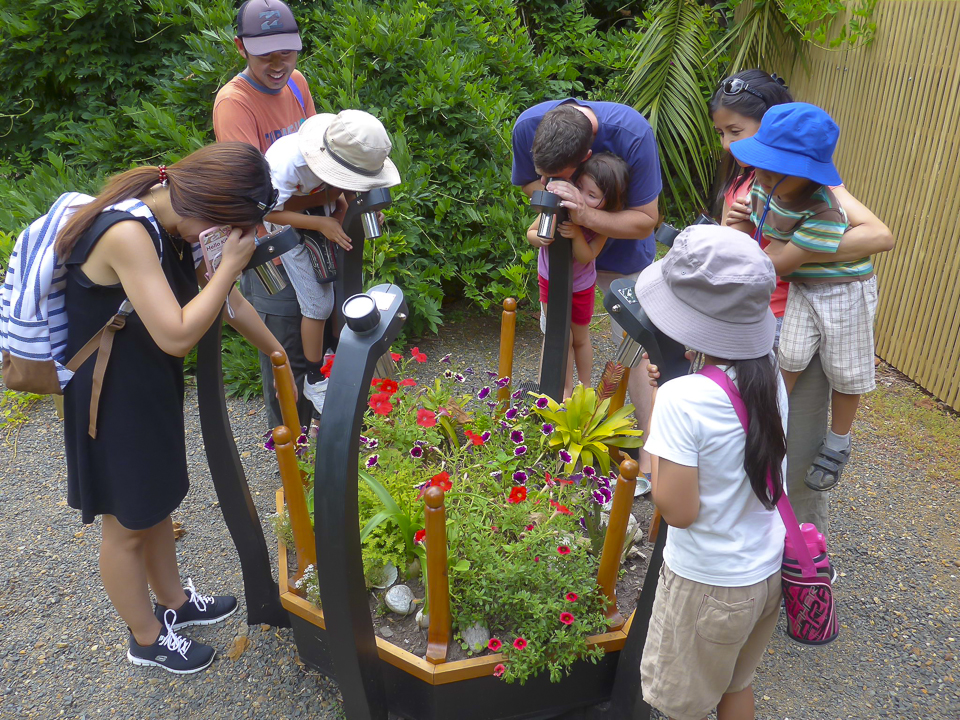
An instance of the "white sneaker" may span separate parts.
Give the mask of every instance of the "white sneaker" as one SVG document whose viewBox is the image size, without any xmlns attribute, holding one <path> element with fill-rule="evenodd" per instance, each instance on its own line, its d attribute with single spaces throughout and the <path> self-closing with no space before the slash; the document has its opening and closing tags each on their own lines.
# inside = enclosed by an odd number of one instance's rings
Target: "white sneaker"
<svg viewBox="0 0 960 720">
<path fill-rule="evenodd" d="M 312 403 L 317 413 L 322 415 L 322 410 L 324 405 L 326 392 L 329 379 L 324 379 L 315 383 L 311 383 L 304 378 L 303 393 Z"/>
</svg>

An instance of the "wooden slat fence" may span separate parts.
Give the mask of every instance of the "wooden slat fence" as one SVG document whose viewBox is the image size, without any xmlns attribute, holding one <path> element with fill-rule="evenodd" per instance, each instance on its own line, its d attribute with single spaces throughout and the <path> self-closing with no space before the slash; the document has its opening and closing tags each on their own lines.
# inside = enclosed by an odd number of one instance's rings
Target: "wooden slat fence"
<svg viewBox="0 0 960 720">
<path fill-rule="evenodd" d="M 878 355 L 955 409 L 960 410 L 960 2 L 880 0 L 875 13 L 877 31 L 874 43 L 867 49 L 841 51 L 811 50 L 806 71 L 798 61 L 786 75 L 795 98 L 816 104 L 829 111 L 842 129 L 836 161 L 847 188 L 890 227 L 898 243 L 893 251 L 876 258 L 880 292 L 876 342 Z"/>
</svg>

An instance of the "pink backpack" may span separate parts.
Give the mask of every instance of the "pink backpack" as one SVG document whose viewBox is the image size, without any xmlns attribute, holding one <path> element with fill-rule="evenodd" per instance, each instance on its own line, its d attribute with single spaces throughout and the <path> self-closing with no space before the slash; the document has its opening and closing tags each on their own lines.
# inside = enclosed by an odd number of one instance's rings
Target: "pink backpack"
<svg viewBox="0 0 960 720">
<path fill-rule="evenodd" d="M 786 493 L 782 493 L 777 507 L 786 530 L 785 548 L 781 573 L 784 602 L 787 618 L 787 632 L 790 638 L 802 644 L 815 645 L 827 644 L 836 638 L 839 631 L 831 580 L 832 569 L 827 554 L 825 540 L 812 523 L 799 525 Z M 716 382 L 728 395 L 746 433 L 748 427 L 748 413 L 739 391 L 731 379 L 716 366 L 707 365 L 698 372 Z M 768 476 L 768 481 L 772 490 L 772 482 Z"/>
</svg>

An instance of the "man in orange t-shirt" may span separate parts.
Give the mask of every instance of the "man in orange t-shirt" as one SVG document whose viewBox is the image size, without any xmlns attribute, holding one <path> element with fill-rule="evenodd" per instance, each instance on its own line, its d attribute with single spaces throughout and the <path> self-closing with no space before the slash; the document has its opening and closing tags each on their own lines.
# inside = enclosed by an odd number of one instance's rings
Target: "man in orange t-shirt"
<svg viewBox="0 0 960 720">
<path fill-rule="evenodd" d="M 294 68 L 302 45 L 296 21 L 289 7 L 279 0 L 247 0 L 237 12 L 235 45 L 248 66 L 218 92 L 214 105 L 213 121 L 216 140 L 247 142 L 265 152 L 278 137 L 297 132 L 301 123 L 315 114 L 314 104 L 305 77 Z M 275 295 L 269 295 L 252 272 L 248 270 L 241 281 L 241 290 L 286 351 L 299 393 L 298 408 L 301 424 L 309 425 L 313 404 L 301 393 L 306 367 L 300 333 L 301 315 L 295 292 L 291 284 Z M 269 430 L 282 423 L 275 393 L 271 359 L 260 352 L 260 364 Z M 280 265 L 277 270 L 286 275 Z"/>
</svg>

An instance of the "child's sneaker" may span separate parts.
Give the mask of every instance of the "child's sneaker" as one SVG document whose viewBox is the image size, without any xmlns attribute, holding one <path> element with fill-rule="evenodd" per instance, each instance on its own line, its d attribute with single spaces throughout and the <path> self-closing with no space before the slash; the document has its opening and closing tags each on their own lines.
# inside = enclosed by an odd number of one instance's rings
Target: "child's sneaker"
<svg viewBox="0 0 960 720">
<path fill-rule="evenodd" d="M 188 626 L 214 624 L 233 614 L 237 608 L 237 599 L 232 596 L 203 596 L 197 593 L 191 579 L 188 578 L 184 590 L 188 599 L 181 607 L 175 610 L 173 630 Z M 165 622 L 166 613 L 172 610 L 158 604 L 155 608 L 155 615 L 161 622 Z"/>
<path fill-rule="evenodd" d="M 174 630 L 177 619 L 176 611 L 167 609 L 163 615 L 162 621 L 165 626 L 158 638 L 152 645 L 144 647 L 137 643 L 131 632 L 129 640 L 128 660 L 137 666 L 157 666 L 176 674 L 188 674 L 200 671 L 208 667 L 213 661 L 215 654 L 214 648 L 177 635 Z"/>
<path fill-rule="evenodd" d="M 312 384 L 305 377 L 303 388 L 303 393 L 312 403 L 317 413 L 321 415 L 324 404 L 326 391 L 330 379 L 324 379 Z"/>
</svg>

